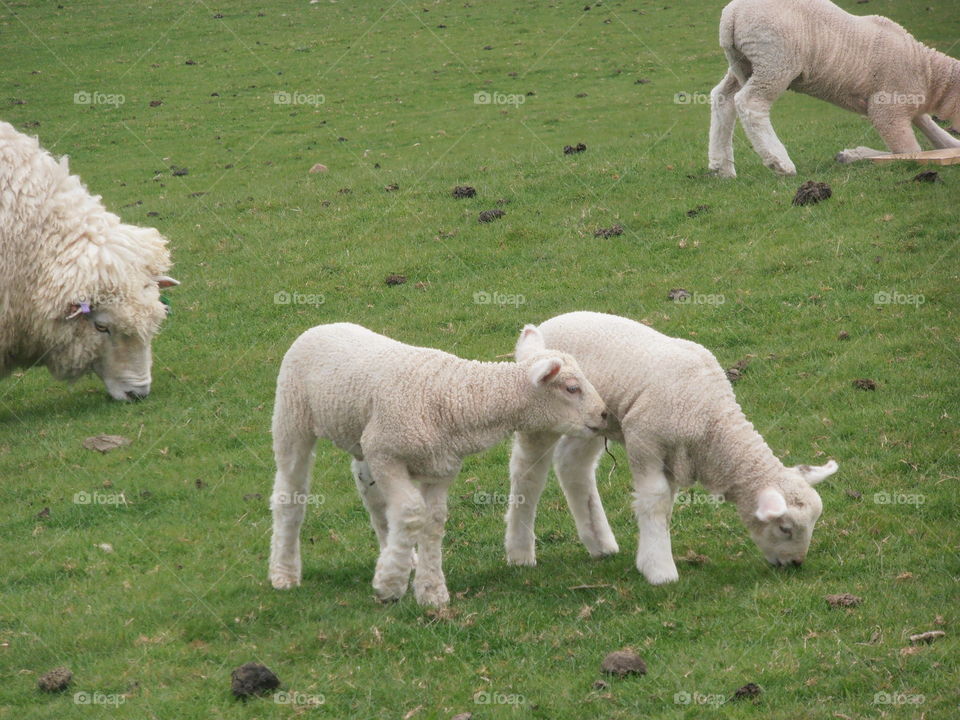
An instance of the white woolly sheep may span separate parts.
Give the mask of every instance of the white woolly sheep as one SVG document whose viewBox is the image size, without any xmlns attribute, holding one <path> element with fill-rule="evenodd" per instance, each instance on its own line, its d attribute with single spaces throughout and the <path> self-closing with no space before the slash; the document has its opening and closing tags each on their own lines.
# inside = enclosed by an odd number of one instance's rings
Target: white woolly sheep
<svg viewBox="0 0 960 720">
<path fill-rule="evenodd" d="M 785 467 L 743 415 L 724 372 L 710 352 L 696 343 L 669 337 L 630 319 L 600 313 L 576 312 L 555 317 L 538 326 L 547 346 L 574 356 L 609 408 L 609 424 L 605 436 L 625 445 L 634 486 L 634 508 L 640 529 L 636 566 L 653 585 L 679 579 L 671 549 L 669 522 L 677 491 L 698 481 L 711 491 L 736 504 L 741 517 L 767 560 L 776 565 L 802 563 L 823 504 L 812 486 L 835 472 L 838 466 L 833 460 L 820 467 Z M 507 515 L 506 550 L 509 564 L 535 565 L 534 517 L 552 459 L 555 471 L 574 517 L 581 540 L 593 556 L 612 554 L 618 550 L 596 489 L 595 469 L 604 445 L 604 437 L 561 437 L 554 433 L 517 433 L 510 462 L 511 502 Z M 517 348 L 518 361 L 525 354 Z"/>
<path fill-rule="evenodd" d="M 720 42 L 730 65 L 727 74 L 711 93 L 712 109 L 709 148 L 709 168 L 722 177 L 734 177 L 733 136 L 737 115 L 750 142 L 767 167 L 782 175 L 796 175 L 795 167 L 770 123 L 770 107 L 788 89 L 807 94 L 867 116 L 892 153 L 920 152 L 911 122 L 938 148 L 960 147 L 960 142 L 936 124 L 931 113 L 960 124 L 960 62 L 917 41 L 902 26 L 882 16 L 853 16 L 827 0 L 732 0 L 721 13 Z M 835 159 L 844 163 L 887 153 L 865 147 L 841 151 Z"/>
<path fill-rule="evenodd" d="M 397 600 L 405 594 L 414 562 L 414 545 L 420 549 L 413 585 L 417 601 L 423 605 L 444 605 L 449 599 L 441 564 L 441 546 L 447 514 L 447 494 L 465 456 L 487 449 L 512 431 L 550 432 L 593 438 L 607 425 L 604 405 L 573 359 L 558 351 L 545 351 L 539 332 L 526 330 L 519 342 L 528 358 L 520 363 L 471 362 L 439 350 L 409 346 L 350 323 L 321 325 L 303 333 L 286 353 L 279 372 L 273 421 L 273 441 L 277 470 L 271 502 L 274 523 L 268 575 L 274 587 L 282 590 L 301 584 L 300 530 L 303 520 L 317 438 L 325 438 L 354 457 L 352 465 L 357 486 L 381 546 L 372 587 L 381 600 Z"/>
<path fill-rule="evenodd" d="M 117 400 L 139 399 L 149 394 L 151 383 L 151 342 L 167 312 L 158 290 L 179 283 L 164 274 L 171 264 L 165 240 L 156 229 L 129 226 L 104 208 L 99 197 L 90 195 L 77 176 L 70 175 L 66 156 L 58 162 L 33 138 L 18 132 L 12 125 L 0 121 L 0 378 L 17 368 L 44 364 L 55 378 L 72 380 L 92 371 L 101 377 L 110 395 Z"/>
</svg>

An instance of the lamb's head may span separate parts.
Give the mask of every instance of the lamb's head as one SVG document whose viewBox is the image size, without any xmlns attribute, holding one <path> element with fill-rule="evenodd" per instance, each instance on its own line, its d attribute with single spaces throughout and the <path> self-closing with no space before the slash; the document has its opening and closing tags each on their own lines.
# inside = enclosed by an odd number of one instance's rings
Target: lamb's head
<svg viewBox="0 0 960 720">
<path fill-rule="evenodd" d="M 745 520 L 752 537 L 767 560 L 774 565 L 800 565 L 804 560 L 811 540 L 814 527 L 822 512 L 822 501 L 813 486 L 837 471 L 838 464 L 832 460 L 821 466 L 800 465 L 793 467 L 784 467 L 776 483 L 761 489 L 754 498 L 751 512 L 745 514 Z"/>
<path fill-rule="evenodd" d="M 604 402 L 582 371 L 574 358 L 567 354 L 546 349 L 543 336 L 534 325 L 526 325 L 521 333 L 515 349 L 515 360 L 526 370 L 534 391 L 532 412 L 526 413 L 522 429 L 527 432 L 553 432 L 582 437 L 594 436 L 607 427 L 607 412 Z"/>
<path fill-rule="evenodd" d="M 81 297 L 67 307 L 64 317 L 72 326 L 74 341 L 72 349 L 76 355 L 68 376 L 76 376 L 91 370 L 102 379 L 110 396 L 117 400 L 141 400 L 150 393 L 152 356 L 151 343 L 168 311 L 168 306 L 160 300 L 160 290 L 180 283 L 166 275 L 149 278 L 134 288 L 94 293 L 87 298 Z"/>
</svg>

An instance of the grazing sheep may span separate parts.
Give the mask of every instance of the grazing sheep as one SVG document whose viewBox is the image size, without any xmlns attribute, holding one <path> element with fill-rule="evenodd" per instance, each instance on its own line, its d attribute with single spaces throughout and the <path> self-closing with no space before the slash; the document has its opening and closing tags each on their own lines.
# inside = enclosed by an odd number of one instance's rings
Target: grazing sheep
<svg viewBox="0 0 960 720">
<path fill-rule="evenodd" d="M 151 342 L 167 312 L 158 290 L 179 283 L 164 274 L 171 264 L 165 240 L 156 229 L 129 226 L 104 208 L 99 197 L 90 195 L 77 176 L 70 175 L 66 156 L 58 162 L 33 138 L 18 132 L 8 123 L 0 122 L 0 378 L 17 368 L 44 364 L 55 378 L 72 380 L 92 371 L 101 377 L 110 395 L 117 400 L 139 399 L 149 394 L 151 383 Z"/>
<path fill-rule="evenodd" d="M 679 579 L 671 550 L 669 522 L 677 491 L 698 481 L 711 491 L 735 503 L 740 515 L 768 562 L 778 565 L 802 563 L 823 504 L 812 486 L 837 471 L 837 465 L 785 467 L 743 415 L 723 370 L 709 351 L 696 343 L 669 337 L 627 318 L 588 312 L 576 312 L 555 317 L 538 326 L 548 347 L 573 355 L 606 404 L 610 414 L 607 437 L 625 444 L 635 491 L 634 507 L 640 530 L 636 566 L 653 585 Z M 561 437 L 557 434 L 520 432 L 516 437 L 510 463 L 512 498 L 524 497 L 522 503 L 511 502 L 507 515 L 506 552 L 510 564 L 535 565 L 534 528 L 536 506 L 543 489 L 551 461 L 576 522 L 580 538 L 594 557 L 618 551 L 596 490 L 595 468 L 604 446 L 604 437 Z"/>
<path fill-rule="evenodd" d="M 930 116 L 930 112 L 958 123 L 960 119 L 960 62 L 917 41 L 903 27 L 883 16 L 853 16 L 827 0 L 732 0 L 721 13 L 720 40 L 729 64 L 728 72 L 711 93 L 712 109 L 709 148 L 709 168 L 722 177 L 734 177 L 733 134 L 737 115 L 752 145 L 767 167 L 782 175 L 795 175 L 796 169 L 770 123 L 770 106 L 788 89 L 804 93 L 867 116 L 892 153 L 916 152 L 922 150 L 911 127 L 912 122 L 936 148 L 960 147 L 960 142 L 938 126 Z M 863 146 L 837 154 L 837 161 L 846 162 L 886 154 Z"/>
<path fill-rule="evenodd" d="M 512 431 L 561 433 L 576 437 L 595 437 L 607 425 L 604 405 L 573 359 L 558 351 L 545 351 L 540 333 L 528 326 L 519 340 L 517 363 L 488 363 L 465 360 L 442 351 L 406 345 L 351 323 L 318 326 L 302 334 L 285 354 L 278 377 L 272 429 L 277 471 L 271 502 L 273 522 L 269 576 L 274 588 L 285 589 L 301 583 L 301 562 L 299 541 L 317 438 L 325 438 L 352 455 L 355 480 L 379 540 L 381 550 L 372 586 L 381 600 L 398 600 L 406 591 L 417 545 L 420 551 L 413 585 L 416 598 L 421 605 L 444 605 L 449 599 L 441 564 L 441 545 L 447 513 L 447 494 L 465 456 L 490 447 Z"/>
</svg>

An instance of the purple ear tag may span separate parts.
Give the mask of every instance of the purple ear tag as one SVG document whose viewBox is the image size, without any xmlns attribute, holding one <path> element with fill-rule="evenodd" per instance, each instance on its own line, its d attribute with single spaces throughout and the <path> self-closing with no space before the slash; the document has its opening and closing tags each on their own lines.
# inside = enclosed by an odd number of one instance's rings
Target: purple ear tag
<svg viewBox="0 0 960 720">
<path fill-rule="evenodd" d="M 80 302 L 80 312 L 83 314 L 88 314 L 92 311 L 88 302 Z"/>
</svg>

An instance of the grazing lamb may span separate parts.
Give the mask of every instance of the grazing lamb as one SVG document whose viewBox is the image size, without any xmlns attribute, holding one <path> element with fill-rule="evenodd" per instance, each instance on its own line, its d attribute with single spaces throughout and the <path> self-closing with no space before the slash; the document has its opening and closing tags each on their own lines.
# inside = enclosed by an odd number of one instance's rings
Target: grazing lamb
<svg viewBox="0 0 960 720">
<path fill-rule="evenodd" d="M 669 522 L 677 490 L 698 481 L 711 491 L 735 503 L 741 517 L 767 560 L 776 565 L 802 563 L 823 504 L 812 486 L 835 472 L 838 466 L 833 460 L 822 466 L 785 467 L 743 415 L 723 370 L 709 351 L 696 343 L 669 337 L 627 318 L 589 312 L 577 312 L 554 317 L 538 327 L 548 347 L 574 356 L 607 405 L 610 415 L 606 436 L 625 444 L 635 490 L 634 507 L 640 530 L 636 566 L 653 585 L 679 579 L 671 550 Z M 604 437 L 569 437 L 547 432 L 516 434 L 511 462 L 511 499 L 523 497 L 523 503 L 511 502 L 507 515 L 506 549 L 508 562 L 519 565 L 535 565 L 534 528 L 536 506 L 544 486 L 551 461 L 576 522 L 580 538 L 594 557 L 618 551 L 597 493 L 594 468 L 604 447 Z"/>
<path fill-rule="evenodd" d="M 804 93 L 867 116 L 892 153 L 918 152 L 922 150 L 910 125 L 915 125 L 936 148 L 960 147 L 960 142 L 938 126 L 929 113 L 949 119 L 956 125 L 960 120 L 960 62 L 915 40 L 903 27 L 882 16 L 853 16 L 827 0 L 732 0 L 721 13 L 720 40 L 730 67 L 722 81 L 711 92 L 712 111 L 709 146 L 709 168 L 722 177 L 734 177 L 733 134 L 737 115 L 752 145 L 767 167 L 782 175 L 796 175 L 796 169 L 769 120 L 771 104 L 787 89 Z M 860 146 L 837 154 L 837 161 L 848 162 L 887 153 Z"/>
<path fill-rule="evenodd" d="M 147 397 L 151 384 L 151 342 L 167 312 L 161 300 L 159 290 L 179 283 L 164 274 L 171 264 L 165 240 L 156 229 L 129 226 L 104 208 L 99 197 L 90 195 L 77 176 L 70 175 L 66 156 L 58 162 L 33 138 L 18 132 L 8 123 L 0 122 L 0 378 L 17 368 L 44 364 L 55 378 L 71 380 L 92 371 L 101 377 L 110 395 L 119 401 Z"/>
<path fill-rule="evenodd" d="M 318 326 L 302 334 L 286 353 L 279 372 L 273 421 L 273 439 L 277 470 L 271 502 L 274 523 L 268 577 L 278 590 L 300 585 L 301 575 L 299 532 L 303 521 L 316 440 L 324 437 L 352 455 L 355 480 L 379 540 L 381 550 L 372 586 L 381 600 L 398 600 L 406 591 L 417 545 L 419 552 L 414 580 L 415 597 L 421 605 L 445 605 L 449 599 L 441 564 L 441 545 L 447 513 L 447 494 L 465 456 L 488 448 L 513 431 L 558 433 L 576 437 L 596 437 L 606 424 L 606 411 L 602 402 L 573 359 L 561 352 L 544 350 L 542 337 L 533 328 L 525 331 L 519 342 L 522 361 L 507 363 L 472 362 L 438 350 L 408 346 L 351 323 Z"/>
</svg>

